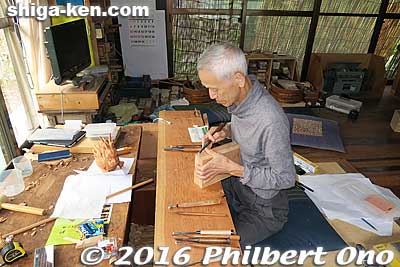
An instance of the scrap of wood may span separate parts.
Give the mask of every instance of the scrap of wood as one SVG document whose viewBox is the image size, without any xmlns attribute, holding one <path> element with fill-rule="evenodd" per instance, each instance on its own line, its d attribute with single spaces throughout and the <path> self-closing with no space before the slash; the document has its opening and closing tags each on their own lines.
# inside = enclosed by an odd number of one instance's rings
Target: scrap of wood
<svg viewBox="0 0 400 267">
<path fill-rule="evenodd" d="M 68 165 L 72 160 L 72 155 L 71 157 L 57 160 L 43 161 L 44 162 L 40 162 L 49 166 L 60 166 L 58 165 L 64 166 L 62 165 L 68 166 Z"/>
<path fill-rule="evenodd" d="M 240 149 L 239 145 L 235 142 L 230 142 L 232 143 L 225 144 L 217 147 L 212 150 L 225 156 L 236 163 L 240 163 Z M 194 172 L 194 183 L 198 185 L 200 188 L 204 188 L 214 184 L 222 180 L 231 176 L 229 173 L 217 175 L 207 180 L 203 180 L 198 177 L 195 170 Z M 210 161 L 213 157 L 205 152 L 200 153 L 195 156 L 195 164 L 204 165 Z"/>
<path fill-rule="evenodd" d="M 77 244 L 75 246 L 76 249 L 80 249 L 90 247 L 96 245 L 97 245 L 98 241 L 104 240 L 102 235 L 97 235 L 99 236 L 96 236 L 81 240 L 75 239 L 68 237 L 63 237 L 64 240 Z"/>
</svg>

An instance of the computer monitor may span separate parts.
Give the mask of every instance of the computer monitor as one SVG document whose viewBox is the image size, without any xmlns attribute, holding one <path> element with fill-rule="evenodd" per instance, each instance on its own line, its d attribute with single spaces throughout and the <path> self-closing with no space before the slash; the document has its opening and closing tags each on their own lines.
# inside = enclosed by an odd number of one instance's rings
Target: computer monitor
<svg viewBox="0 0 400 267">
<path fill-rule="evenodd" d="M 73 21 L 48 27 L 45 29 L 47 51 L 51 62 L 53 73 L 53 78 L 56 84 L 60 84 L 64 81 L 73 79 L 76 74 L 91 65 L 91 60 L 85 20 L 83 19 Z"/>
</svg>

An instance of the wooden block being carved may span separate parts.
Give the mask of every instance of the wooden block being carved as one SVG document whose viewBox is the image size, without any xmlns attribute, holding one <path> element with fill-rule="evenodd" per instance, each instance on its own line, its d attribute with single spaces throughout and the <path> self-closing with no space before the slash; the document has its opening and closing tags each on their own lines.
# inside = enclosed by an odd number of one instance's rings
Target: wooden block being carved
<svg viewBox="0 0 400 267">
<path fill-rule="evenodd" d="M 240 149 L 239 145 L 235 142 L 230 142 L 232 143 L 225 144 L 217 147 L 212 150 L 223 155 L 227 157 L 231 160 L 237 163 L 240 163 Z M 209 179 L 209 180 L 205 181 L 197 177 L 196 172 L 194 174 L 194 183 L 198 185 L 200 188 L 204 188 L 216 183 L 222 180 L 231 176 L 230 174 L 224 174 L 218 175 Z M 196 154 L 195 160 L 195 164 L 203 165 L 210 161 L 213 158 L 204 151 L 200 154 Z"/>
</svg>

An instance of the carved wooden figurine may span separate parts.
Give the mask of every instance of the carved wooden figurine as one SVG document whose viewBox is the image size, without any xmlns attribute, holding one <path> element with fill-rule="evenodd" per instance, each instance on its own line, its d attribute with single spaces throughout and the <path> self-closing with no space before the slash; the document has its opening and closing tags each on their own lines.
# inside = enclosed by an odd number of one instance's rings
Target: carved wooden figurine
<svg viewBox="0 0 400 267">
<path fill-rule="evenodd" d="M 97 144 L 94 145 L 94 149 L 93 151 L 95 160 L 98 167 L 104 172 L 109 172 L 115 170 L 118 165 L 121 169 L 123 166 L 124 162 L 120 161 L 118 156 L 117 151 L 112 140 L 111 135 L 110 135 L 108 139 L 100 138 L 100 139 Z"/>
</svg>

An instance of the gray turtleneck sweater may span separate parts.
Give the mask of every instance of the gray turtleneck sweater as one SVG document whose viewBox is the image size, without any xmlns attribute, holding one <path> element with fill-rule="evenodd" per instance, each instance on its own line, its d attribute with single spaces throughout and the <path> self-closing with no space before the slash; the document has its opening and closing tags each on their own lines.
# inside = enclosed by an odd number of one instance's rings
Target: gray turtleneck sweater
<svg viewBox="0 0 400 267">
<path fill-rule="evenodd" d="M 290 142 L 290 128 L 288 120 L 281 107 L 276 101 L 261 85 L 254 76 L 250 76 L 252 87 L 244 100 L 238 105 L 233 105 L 227 108 L 232 115 L 231 122 L 231 127 L 232 139 L 240 145 L 240 150 L 241 162 L 244 167 L 244 174 L 240 179 L 241 183 L 249 187 L 259 196 L 266 199 L 272 198 L 282 189 L 286 189 L 294 186 L 295 178 L 295 171 Z"/>
</svg>

